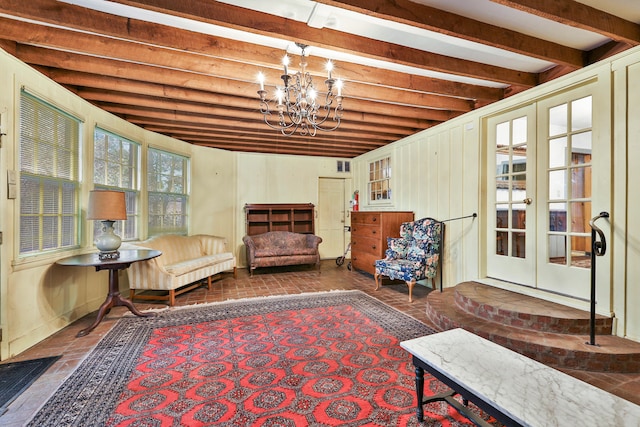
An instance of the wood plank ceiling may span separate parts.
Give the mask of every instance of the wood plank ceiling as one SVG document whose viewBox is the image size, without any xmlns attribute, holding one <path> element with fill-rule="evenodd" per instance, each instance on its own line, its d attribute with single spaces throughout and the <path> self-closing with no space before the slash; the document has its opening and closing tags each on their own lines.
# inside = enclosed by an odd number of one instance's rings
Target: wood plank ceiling
<svg viewBox="0 0 640 427">
<path fill-rule="evenodd" d="M 640 43 L 640 24 L 623 16 L 629 0 L 608 0 L 607 6 L 618 14 L 592 8 L 593 0 L 481 0 L 491 6 L 564 25 L 565 29 L 595 36 L 595 46 L 577 47 L 562 42 L 561 34 L 541 38 L 518 28 L 518 23 L 506 13 L 504 22 L 486 22 L 437 6 L 447 2 L 432 0 L 323 0 L 310 1 L 290 0 L 280 3 L 278 8 L 327 7 L 333 20 L 354 17 L 388 26 L 391 38 L 395 27 L 409 29 L 457 41 L 466 49 L 477 47 L 537 61 L 543 69 L 525 70 L 514 59 L 512 67 L 463 57 L 465 51 L 441 53 L 437 49 L 419 48 L 403 40 L 392 42 L 301 21 L 278 11 L 272 13 L 209 0 L 119 0 L 111 1 L 1 0 L 0 5 L 0 47 L 93 104 L 144 128 L 194 144 L 238 151 L 351 158 L 598 61 Z M 319 132 L 315 137 L 285 136 L 265 126 L 258 108 L 256 74 L 261 70 L 272 85 L 280 79 L 283 49 L 268 43 L 255 43 L 251 37 L 300 42 L 320 49 L 359 58 L 353 62 L 337 60 L 335 74 L 345 81 L 343 122 L 336 132 Z M 324 58 L 308 55 L 308 68 L 320 84 L 325 79 Z M 227 28 L 231 34 L 245 34 L 250 37 L 218 36 L 200 28 Z M 125 12 L 117 16 L 83 3 L 120 7 Z M 640 11 L 637 5 L 631 6 L 636 21 Z M 251 0 L 230 3 L 245 4 Z"/>
</svg>

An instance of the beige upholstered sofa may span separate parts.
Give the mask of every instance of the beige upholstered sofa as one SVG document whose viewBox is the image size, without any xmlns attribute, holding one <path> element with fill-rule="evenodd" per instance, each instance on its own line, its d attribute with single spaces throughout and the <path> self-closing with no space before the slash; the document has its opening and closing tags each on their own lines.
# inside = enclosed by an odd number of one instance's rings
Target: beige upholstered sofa
<svg viewBox="0 0 640 427">
<path fill-rule="evenodd" d="M 303 234 L 285 231 L 272 231 L 266 233 L 250 236 L 243 237 L 243 241 L 246 247 L 247 253 L 247 262 L 252 276 L 256 267 L 264 267 L 283 266 L 305 264 L 315 264 L 318 269 L 320 267 L 319 245 L 322 241 L 322 238 L 312 234 Z"/>
<path fill-rule="evenodd" d="M 127 270 L 131 299 L 158 299 L 167 300 L 170 306 L 174 305 L 176 296 L 202 285 L 201 281 L 206 278 L 209 290 L 212 289 L 213 276 L 223 272 L 233 272 L 234 278 L 237 277 L 235 256 L 226 249 L 226 240 L 221 237 L 206 235 L 183 236 L 177 235 L 161 235 L 136 244 L 135 246 L 158 250 L 162 252 L 161 256 L 142 262 L 133 263 Z M 136 291 L 147 291 L 154 290 L 168 291 L 168 295 L 142 294 L 136 294 Z"/>
</svg>

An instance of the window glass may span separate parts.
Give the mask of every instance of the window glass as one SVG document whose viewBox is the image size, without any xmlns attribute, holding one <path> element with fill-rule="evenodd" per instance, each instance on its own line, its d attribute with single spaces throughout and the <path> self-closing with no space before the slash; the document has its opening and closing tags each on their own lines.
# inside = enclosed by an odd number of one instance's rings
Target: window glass
<svg viewBox="0 0 640 427">
<path fill-rule="evenodd" d="M 117 234 L 124 240 L 133 240 L 139 238 L 138 228 L 139 214 L 139 158 L 140 148 L 139 144 L 99 128 L 95 128 L 94 133 L 94 183 L 96 189 L 112 190 L 125 192 L 127 215 L 127 221 L 117 221 L 114 225 Z M 102 225 L 100 221 L 94 221 L 94 236 L 99 236 Z"/>
<path fill-rule="evenodd" d="M 368 185 L 369 189 L 369 202 L 387 202 L 391 200 L 391 187 L 390 183 L 391 175 L 391 167 L 390 156 L 382 159 L 369 163 L 369 181 Z"/>
<path fill-rule="evenodd" d="M 81 129 L 81 121 L 22 90 L 20 98 L 19 139 L 20 205 L 19 254 L 30 255 L 42 252 L 79 246 L 79 222 L 80 210 L 78 201 L 79 185 L 79 153 Z"/>
<path fill-rule="evenodd" d="M 188 233 L 188 174 L 189 161 L 187 157 L 164 151 L 150 148 L 148 153 L 147 166 L 148 210 L 148 236 L 171 233 L 184 234 Z"/>
</svg>

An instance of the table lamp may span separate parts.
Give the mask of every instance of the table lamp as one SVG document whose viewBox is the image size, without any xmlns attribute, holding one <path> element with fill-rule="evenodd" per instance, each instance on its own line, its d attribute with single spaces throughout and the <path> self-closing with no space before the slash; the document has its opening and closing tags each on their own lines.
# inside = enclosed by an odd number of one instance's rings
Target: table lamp
<svg viewBox="0 0 640 427">
<path fill-rule="evenodd" d="M 121 244 L 121 238 L 114 233 L 113 225 L 116 220 L 127 220 L 126 208 L 125 193 L 120 191 L 98 190 L 92 190 L 89 195 L 89 202 L 87 219 L 92 220 L 99 220 L 103 222 L 102 235 L 98 236 L 95 240 L 96 247 L 100 250 L 99 259 L 103 260 L 108 259 L 119 259 L 119 254 L 118 249 Z"/>
</svg>

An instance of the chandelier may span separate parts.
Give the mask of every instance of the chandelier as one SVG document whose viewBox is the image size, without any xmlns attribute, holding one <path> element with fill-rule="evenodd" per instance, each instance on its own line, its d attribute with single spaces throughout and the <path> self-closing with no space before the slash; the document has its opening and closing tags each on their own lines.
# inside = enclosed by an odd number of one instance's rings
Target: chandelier
<svg viewBox="0 0 640 427">
<path fill-rule="evenodd" d="M 284 72 L 282 76 L 283 86 L 276 86 L 273 102 L 277 102 L 275 108 L 271 107 L 267 98 L 267 92 L 264 87 L 264 75 L 259 72 L 258 79 L 261 87 L 257 92 L 260 99 L 260 110 L 263 115 L 265 123 L 270 127 L 279 131 L 286 136 L 292 136 L 297 130 L 301 136 L 315 136 L 318 130 L 327 132 L 335 130 L 339 127 L 342 116 L 342 81 L 332 79 L 332 73 L 333 65 L 330 60 L 327 64 L 327 78 L 325 82 L 327 89 L 323 105 L 318 100 L 320 94 L 314 86 L 312 78 L 306 68 L 305 49 L 309 46 L 299 43 L 295 44 L 302 49 L 301 55 L 300 70 L 291 76 L 288 72 L 289 58 L 286 54 L 283 59 Z M 277 123 L 272 115 L 272 111 L 277 112 Z M 333 94 L 335 88 L 338 94 Z"/>
</svg>

